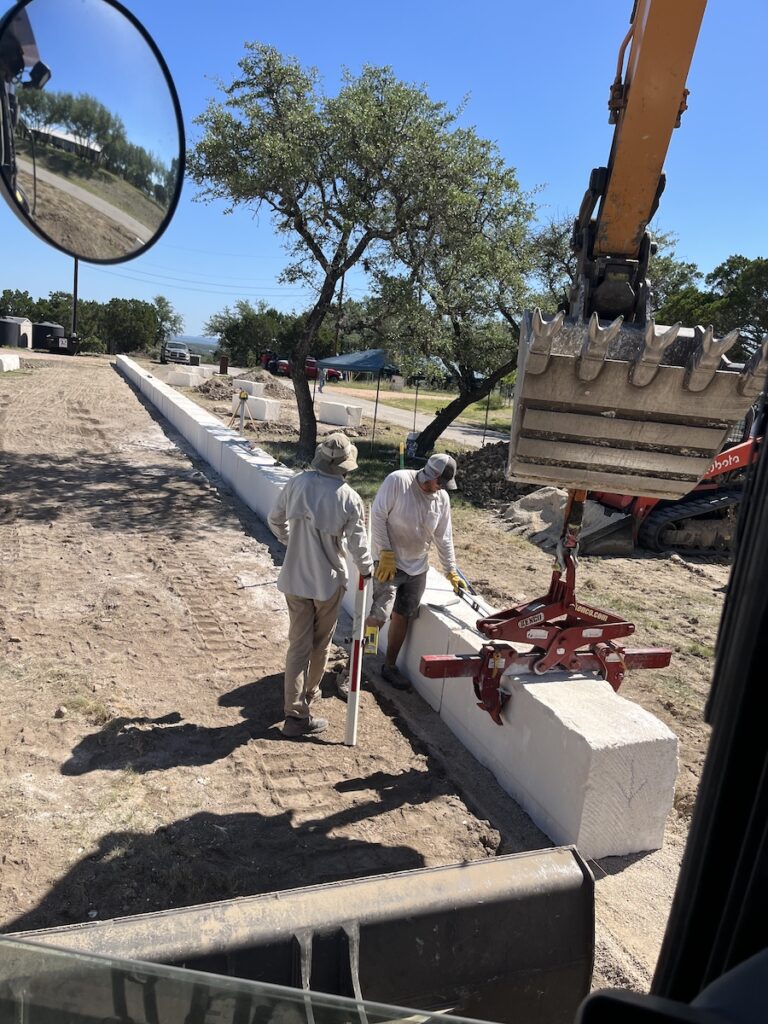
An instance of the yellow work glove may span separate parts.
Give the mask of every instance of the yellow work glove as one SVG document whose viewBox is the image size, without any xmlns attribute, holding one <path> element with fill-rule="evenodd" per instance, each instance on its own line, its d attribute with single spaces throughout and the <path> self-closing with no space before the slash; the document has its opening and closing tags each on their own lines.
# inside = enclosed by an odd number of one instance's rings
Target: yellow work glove
<svg viewBox="0 0 768 1024">
<path fill-rule="evenodd" d="M 446 577 L 451 584 L 455 593 L 457 594 L 467 589 L 466 581 L 455 571 L 446 573 Z"/>
<path fill-rule="evenodd" d="M 396 573 L 396 566 L 395 555 L 393 550 L 385 549 L 380 552 L 378 564 L 376 568 L 375 575 L 376 580 L 380 582 L 388 582 L 392 580 Z"/>
</svg>

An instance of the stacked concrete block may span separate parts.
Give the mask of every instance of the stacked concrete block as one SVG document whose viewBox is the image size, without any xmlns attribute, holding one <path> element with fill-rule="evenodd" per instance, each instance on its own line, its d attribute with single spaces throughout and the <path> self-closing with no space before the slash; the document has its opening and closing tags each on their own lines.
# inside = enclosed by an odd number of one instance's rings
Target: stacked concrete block
<svg viewBox="0 0 768 1024">
<path fill-rule="evenodd" d="M 263 397 L 265 389 L 266 383 L 239 379 L 234 379 L 232 383 L 235 397 L 241 390 L 245 391 L 250 395 L 254 397 Z"/>
<path fill-rule="evenodd" d="M 20 361 L 18 355 L 2 354 L 4 355 L 0 355 L 0 372 L 5 372 L 20 369 Z"/>
<path fill-rule="evenodd" d="M 476 653 L 484 640 L 474 629 L 477 613 L 455 595 L 444 577 L 430 569 L 424 600 L 398 662 L 417 690 L 477 759 L 491 770 L 503 788 L 513 796 L 556 844 L 576 844 L 583 856 L 592 858 L 627 854 L 660 847 L 665 820 L 672 804 L 677 765 L 677 740 L 670 730 L 653 716 L 614 692 L 605 680 L 571 674 L 503 678 L 502 686 L 510 693 L 501 728 L 478 706 L 470 678 L 426 680 L 418 671 L 421 655 Z M 255 450 L 190 400 L 142 370 L 127 357 L 118 357 L 118 367 L 151 400 L 262 520 L 267 517 L 280 490 L 294 474 L 263 451 Z M 353 612 L 358 576 L 350 558 L 350 586 L 344 595 L 344 608 Z M 380 651 L 386 649 L 386 628 L 380 634 Z"/>
<path fill-rule="evenodd" d="M 360 426 L 362 419 L 362 407 L 344 404 L 336 402 L 321 401 L 317 405 L 317 417 L 320 422 L 347 427 Z"/>
</svg>

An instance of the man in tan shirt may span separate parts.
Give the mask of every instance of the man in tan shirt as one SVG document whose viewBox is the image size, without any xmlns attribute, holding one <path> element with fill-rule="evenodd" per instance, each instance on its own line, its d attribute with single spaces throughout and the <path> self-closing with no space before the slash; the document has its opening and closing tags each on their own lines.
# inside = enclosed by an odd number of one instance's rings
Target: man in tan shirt
<svg viewBox="0 0 768 1024">
<path fill-rule="evenodd" d="M 357 468 L 357 449 L 343 433 L 334 433 L 319 444 L 310 470 L 296 475 L 283 489 L 268 517 L 269 528 L 288 547 L 277 585 L 285 595 L 289 613 L 289 632 L 284 685 L 284 735 L 291 738 L 318 734 L 327 728 L 327 720 L 311 715 L 310 709 L 319 692 L 347 578 L 345 542 L 361 575 L 368 578 L 374 570 L 366 532 L 363 501 L 346 482 L 346 475 Z"/>
</svg>

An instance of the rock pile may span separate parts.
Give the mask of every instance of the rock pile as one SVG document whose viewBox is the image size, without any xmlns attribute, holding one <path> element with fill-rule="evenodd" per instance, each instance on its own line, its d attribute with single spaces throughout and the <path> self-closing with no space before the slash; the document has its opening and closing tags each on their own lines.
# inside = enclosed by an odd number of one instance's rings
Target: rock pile
<svg viewBox="0 0 768 1024">
<path fill-rule="evenodd" d="M 456 455 L 457 469 L 457 489 L 473 504 L 483 507 L 493 507 L 501 504 L 505 505 L 535 490 L 535 485 L 511 482 L 505 479 L 505 472 L 508 450 L 508 442 L 502 441 L 476 450 L 466 452 Z"/>
</svg>

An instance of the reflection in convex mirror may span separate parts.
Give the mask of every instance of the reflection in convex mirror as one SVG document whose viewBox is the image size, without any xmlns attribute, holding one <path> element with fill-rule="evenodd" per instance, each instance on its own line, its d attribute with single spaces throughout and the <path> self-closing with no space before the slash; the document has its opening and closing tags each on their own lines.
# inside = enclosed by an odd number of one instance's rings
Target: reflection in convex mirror
<svg viewBox="0 0 768 1024">
<path fill-rule="evenodd" d="M 71 255 L 90 262 L 119 262 L 139 255 L 161 235 L 176 208 L 183 175 L 184 139 L 177 95 L 164 62 L 153 41 L 132 15 L 112 0 L 26 0 L 9 11 L 0 24 L 0 172 L 4 194 L 12 209 L 45 240 Z"/>
</svg>

